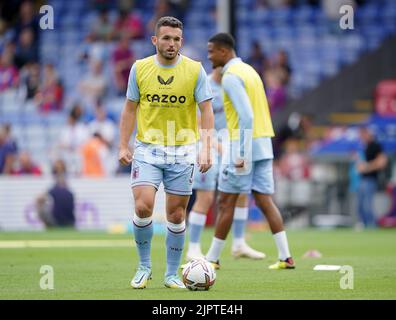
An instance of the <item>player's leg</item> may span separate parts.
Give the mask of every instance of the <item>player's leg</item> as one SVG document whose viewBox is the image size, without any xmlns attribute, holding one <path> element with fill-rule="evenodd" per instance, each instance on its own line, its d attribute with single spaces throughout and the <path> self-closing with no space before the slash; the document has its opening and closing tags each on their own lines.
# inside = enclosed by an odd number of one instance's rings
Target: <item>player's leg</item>
<svg viewBox="0 0 396 320">
<path fill-rule="evenodd" d="M 151 242 L 153 234 L 152 216 L 156 192 L 162 178 L 162 171 L 153 165 L 146 163 L 142 161 L 134 160 L 131 167 L 131 175 L 133 198 L 134 196 L 135 211 L 133 219 L 133 229 L 136 246 L 139 257 L 139 263 L 137 272 L 131 282 L 131 287 L 139 289 L 145 288 L 149 279 L 151 279 Z"/>
<path fill-rule="evenodd" d="M 202 190 L 196 190 L 196 196 L 194 204 L 189 214 L 188 222 L 189 238 L 188 248 L 186 256 L 187 260 L 190 260 L 196 258 L 203 258 L 200 242 L 202 232 L 206 223 L 207 213 L 213 203 L 214 199 L 214 191 Z"/>
<path fill-rule="evenodd" d="M 252 189 L 255 200 L 258 207 L 264 214 L 269 224 L 278 252 L 278 257 L 279 261 L 273 265 L 270 266 L 270 269 L 291 269 L 295 267 L 294 262 L 290 253 L 286 232 L 284 229 L 283 220 L 279 211 L 272 198 L 274 190 L 272 159 L 257 161 L 255 164 Z"/>
<path fill-rule="evenodd" d="M 218 208 L 216 224 L 215 229 L 215 234 L 208 252 L 206 255 L 206 259 L 211 262 L 215 268 L 219 268 L 219 258 L 224 247 L 226 238 L 232 225 L 235 206 L 238 196 L 238 194 L 235 194 L 220 192 L 218 202 Z"/>
<path fill-rule="evenodd" d="M 193 187 L 196 191 L 196 197 L 192 209 L 189 214 L 188 223 L 189 239 L 188 248 L 186 256 L 187 260 L 190 260 L 194 258 L 202 258 L 203 256 L 201 251 L 200 238 L 206 222 L 206 216 L 208 211 L 213 204 L 218 174 L 218 164 L 214 163 L 210 169 L 205 173 L 199 172 L 198 167 L 195 168 L 194 175 Z"/>
<path fill-rule="evenodd" d="M 135 213 L 133 219 L 133 228 L 137 247 L 140 259 L 140 265 L 142 265 L 151 268 L 150 252 L 150 248 L 151 240 L 153 235 L 152 216 L 156 191 L 156 189 L 152 186 L 137 186 L 133 188 L 133 192 L 135 203 Z"/>
<path fill-rule="evenodd" d="M 184 246 L 185 238 L 185 233 L 186 226 L 185 222 L 186 210 L 188 204 L 189 196 L 177 195 L 167 193 L 166 198 L 167 223 L 166 244 L 166 255 L 167 261 L 165 277 L 165 286 L 172 288 L 184 287 L 177 275 L 177 272 L 180 264 Z"/>
<path fill-rule="evenodd" d="M 208 252 L 206 255 L 207 260 L 214 264 L 215 268 L 219 268 L 219 258 L 225 244 L 225 240 L 232 225 L 235 207 L 238 197 L 240 193 L 247 193 L 250 191 L 252 180 L 252 172 L 244 174 L 237 174 L 236 169 L 233 165 L 224 164 L 226 165 L 222 165 L 219 181 L 218 190 L 220 191 L 218 201 L 218 210 L 215 230 L 215 234 Z"/>
<path fill-rule="evenodd" d="M 167 193 L 166 200 L 167 222 L 166 245 L 166 251 L 167 263 L 164 283 L 167 288 L 186 288 L 180 279 L 177 274 L 183 251 L 185 239 L 186 227 L 185 219 L 186 215 L 186 210 L 192 190 L 193 174 L 194 166 L 189 164 L 171 164 L 165 166 L 163 179 L 165 192 Z"/>
<path fill-rule="evenodd" d="M 232 231 L 233 236 L 232 249 L 231 253 L 235 258 L 244 257 L 254 259 L 261 259 L 265 258 L 265 254 L 256 250 L 252 248 L 246 243 L 245 236 L 245 232 L 247 224 L 248 216 L 248 203 L 249 197 L 246 193 L 244 194 L 240 194 L 237 200 L 233 218 Z"/>
</svg>

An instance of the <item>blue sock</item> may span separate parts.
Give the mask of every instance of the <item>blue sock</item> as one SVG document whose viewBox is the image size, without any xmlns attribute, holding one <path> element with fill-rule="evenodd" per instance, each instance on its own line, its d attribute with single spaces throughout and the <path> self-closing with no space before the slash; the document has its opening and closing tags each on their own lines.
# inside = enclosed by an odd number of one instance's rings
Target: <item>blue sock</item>
<svg viewBox="0 0 396 320">
<path fill-rule="evenodd" d="M 175 224 L 168 222 L 167 223 L 166 248 L 166 252 L 167 264 L 165 276 L 168 276 L 177 274 L 181 259 L 184 245 L 185 237 L 185 221 L 179 224 Z"/>
<path fill-rule="evenodd" d="M 234 218 L 232 227 L 233 233 L 233 237 L 238 239 L 240 238 L 244 238 L 246 220 L 243 220 L 235 219 Z"/>
<path fill-rule="evenodd" d="M 248 208 L 246 207 L 235 207 L 234 212 L 233 225 L 232 223 L 233 240 L 234 244 L 236 244 L 244 239 L 245 235 L 245 231 L 248 215 Z"/>
<path fill-rule="evenodd" d="M 151 259 L 150 255 L 151 251 L 151 242 L 153 235 L 153 226 L 151 217 L 147 218 L 140 218 L 135 215 L 133 219 L 133 228 L 135 240 L 140 260 L 140 264 L 146 267 L 151 268 Z"/>
<path fill-rule="evenodd" d="M 189 242 L 192 243 L 200 243 L 200 239 L 206 220 L 206 215 L 193 211 L 191 211 L 189 217 Z"/>
</svg>

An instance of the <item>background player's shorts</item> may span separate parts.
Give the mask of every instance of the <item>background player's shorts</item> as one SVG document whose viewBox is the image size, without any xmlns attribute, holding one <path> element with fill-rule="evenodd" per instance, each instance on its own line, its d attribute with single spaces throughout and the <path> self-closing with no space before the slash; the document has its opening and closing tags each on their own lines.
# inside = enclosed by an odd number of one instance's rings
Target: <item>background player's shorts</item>
<svg viewBox="0 0 396 320">
<path fill-rule="evenodd" d="M 228 193 L 250 193 L 252 190 L 264 194 L 274 194 L 273 165 L 273 159 L 265 159 L 263 160 L 253 161 L 251 171 L 247 174 L 237 174 L 235 166 L 231 164 L 225 164 L 221 166 L 221 170 L 219 176 L 219 183 L 218 190 Z"/>
<path fill-rule="evenodd" d="M 199 171 L 199 167 L 196 163 L 195 168 L 193 185 L 193 189 L 196 190 L 214 191 L 216 188 L 218 178 L 219 170 L 219 163 L 213 163 L 210 169 L 205 173 L 202 173 Z"/>
<path fill-rule="evenodd" d="M 169 164 L 151 164 L 141 160 L 135 159 L 132 161 L 131 172 L 131 186 L 134 187 L 144 185 L 150 185 L 154 187 L 158 190 L 160 183 L 163 182 L 165 192 L 178 195 L 191 195 L 193 182 L 194 164 L 181 163 Z"/>
</svg>

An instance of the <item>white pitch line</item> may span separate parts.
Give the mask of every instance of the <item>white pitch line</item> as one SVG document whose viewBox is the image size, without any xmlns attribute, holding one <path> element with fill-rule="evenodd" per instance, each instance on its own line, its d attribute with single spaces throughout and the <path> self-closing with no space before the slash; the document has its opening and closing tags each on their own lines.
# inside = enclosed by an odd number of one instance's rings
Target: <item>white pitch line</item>
<svg viewBox="0 0 396 320">
<path fill-rule="evenodd" d="M 136 244 L 131 240 L 12 240 L 6 241 L 0 241 L 0 249 L 6 249 L 29 248 L 74 248 L 78 247 L 85 248 L 90 248 L 121 247 L 130 247 Z"/>
</svg>

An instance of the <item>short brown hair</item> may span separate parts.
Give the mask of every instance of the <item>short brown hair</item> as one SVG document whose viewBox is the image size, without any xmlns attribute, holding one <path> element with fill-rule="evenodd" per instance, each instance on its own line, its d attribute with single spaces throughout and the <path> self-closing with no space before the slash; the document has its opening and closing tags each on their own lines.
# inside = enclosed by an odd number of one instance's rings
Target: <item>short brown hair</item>
<svg viewBox="0 0 396 320">
<path fill-rule="evenodd" d="M 161 17 L 157 22 L 155 28 L 155 34 L 158 34 L 158 29 L 159 31 L 160 27 L 167 26 L 175 28 L 179 28 L 179 29 L 183 30 L 183 24 L 181 21 L 174 17 L 168 16 L 163 16 L 165 17 Z"/>
</svg>

